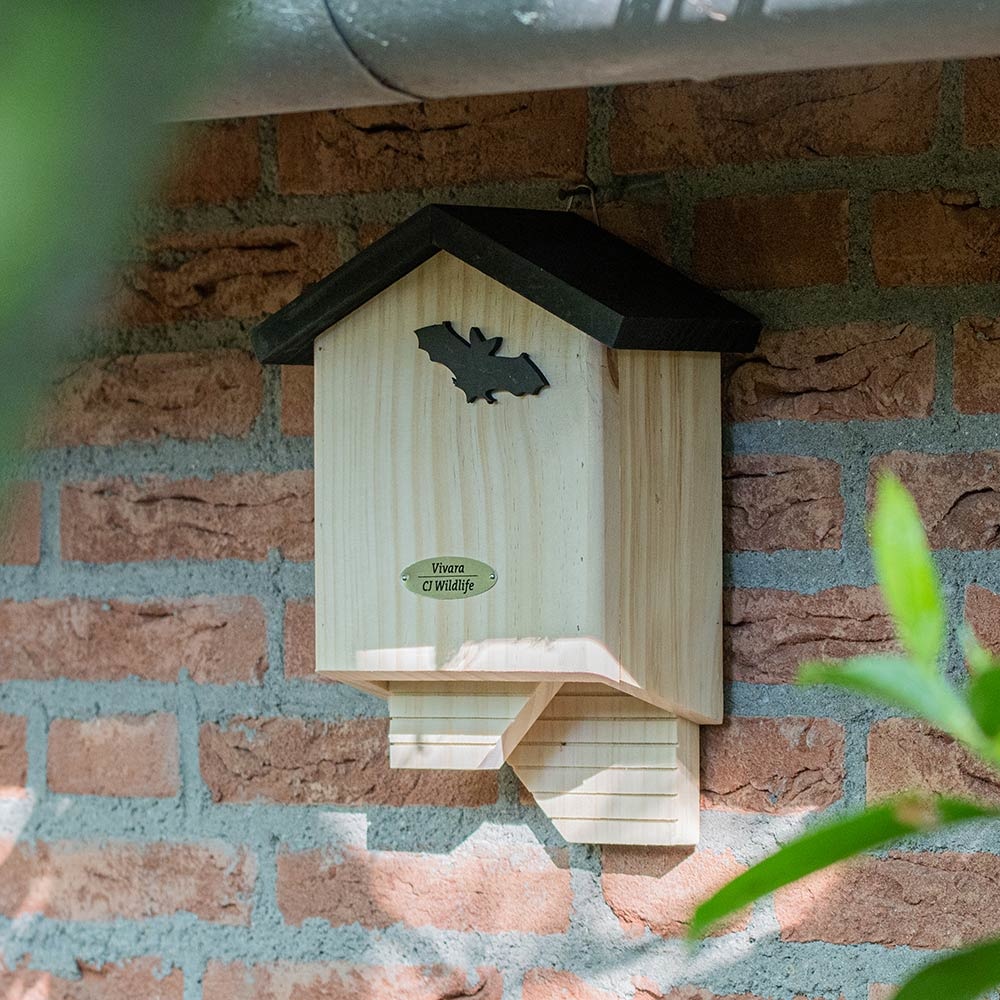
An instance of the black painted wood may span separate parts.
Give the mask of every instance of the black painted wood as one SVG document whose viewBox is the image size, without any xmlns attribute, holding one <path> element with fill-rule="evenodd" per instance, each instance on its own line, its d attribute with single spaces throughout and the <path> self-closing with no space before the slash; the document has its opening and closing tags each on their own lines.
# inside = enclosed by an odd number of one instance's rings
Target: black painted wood
<svg viewBox="0 0 1000 1000">
<path fill-rule="evenodd" d="M 608 346 L 623 349 L 743 352 L 754 348 L 762 325 L 753 315 L 572 212 L 430 204 L 257 326 L 251 334 L 257 358 L 265 364 L 311 364 L 313 339 L 442 249 Z"/>
</svg>

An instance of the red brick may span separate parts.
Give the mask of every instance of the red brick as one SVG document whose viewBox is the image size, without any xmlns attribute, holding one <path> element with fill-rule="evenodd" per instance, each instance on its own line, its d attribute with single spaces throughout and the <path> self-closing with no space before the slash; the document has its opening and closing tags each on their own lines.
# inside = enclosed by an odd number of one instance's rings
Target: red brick
<svg viewBox="0 0 1000 1000">
<path fill-rule="evenodd" d="M 703 726 L 701 746 L 701 794 L 703 808 L 770 813 L 784 813 L 826 808 L 841 797 L 844 774 L 844 731 L 841 725 L 829 719 L 799 718 L 751 718 L 729 717 L 721 726 Z"/>
<path fill-rule="evenodd" d="M 284 672 L 286 678 L 291 678 L 334 683 L 329 676 L 315 671 L 315 607 L 313 601 L 288 601 L 285 606 L 284 629 Z"/>
<path fill-rule="evenodd" d="M 1000 776 L 953 740 L 920 720 L 899 718 L 879 721 L 872 726 L 868 737 L 867 796 L 870 801 L 913 789 L 985 801 L 995 806 L 1000 804 Z"/>
<path fill-rule="evenodd" d="M 357 108 L 280 116 L 276 121 L 279 188 L 287 194 L 330 194 L 420 188 L 533 178 L 554 178 L 566 181 L 583 180 L 588 111 L 587 92 L 578 90 L 480 96 L 374 108 Z"/>
<path fill-rule="evenodd" d="M 725 417 L 734 421 L 777 419 L 829 421 L 894 419 L 930 416 L 934 396 L 935 362 L 934 340 L 931 331 L 908 324 L 853 323 L 835 327 L 764 333 L 752 354 L 726 356 L 724 366 Z"/>
<path fill-rule="evenodd" d="M 139 958 L 120 964 L 95 965 L 76 960 L 80 976 L 69 979 L 25 967 L 7 969 L 0 962 L 0 994 L 7 1000 L 138 1000 L 183 1000 L 183 972 L 179 969 L 167 970 L 159 958 Z"/>
<path fill-rule="evenodd" d="M 262 374 L 260 365 L 246 352 L 239 350 L 212 351 L 133 355 L 98 359 L 77 365 L 59 380 L 38 431 L 30 440 L 32 446 L 110 445 L 129 440 L 151 440 L 161 437 L 201 440 L 217 435 L 246 436 L 262 409 Z"/>
<path fill-rule="evenodd" d="M 965 617 L 980 643 L 1000 656 L 1000 594 L 996 594 L 978 585 L 970 585 L 965 591 Z"/>
<path fill-rule="evenodd" d="M 572 904 L 570 874 L 563 859 L 560 864 L 538 847 L 510 847 L 497 854 L 471 852 L 455 857 L 346 849 L 336 855 L 319 850 L 278 854 L 277 903 L 287 923 L 296 926 L 315 916 L 337 927 L 357 923 L 367 929 L 381 929 L 400 923 L 413 927 L 433 927 L 441 930 L 562 934 L 568 929 Z"/>
<path fill-rule="evenodd" d="M 179 790 L 179 754 L 177 721 L 174 715 L 161 713 L 146 716 L 126 715 L 100 717 L 89 720 L 55 719 L 50 723 L 47 764 L 49 789 L 55 793 L 115 796 L 173 797 Z"/>
<path fill-rule="evenodd" d="M 217 961 L 210 961 L 204 974 L 202 1000 L 459 1000 L 467 997 L 471 1000 L 502 1000 L 503 978 L 495 968 L 483 968 L 468 972 L 440 965 L 419 967 L 395 966 L 352 965 L 342 962 L 303 963 L 279 962 L 268 965 L 223 964 Z"/>
<path fill-rule="evenodd" d="M 270 314 L 293 299 L 308 285 L 331 272 L 339 262 L 336 233 L 315 225 L 275 225 L 245 229 L 181 232 L 161 236 L 147 243 L 147 259 L 127 269 L 122 275 L 111 305 L 116 312 L 115 322 L 130 326 L 177 323 L 195 320 L 251 319 Z"/>
<path fill-rule="evenodd" d="M 935 548 L 968 550 L 1000 548 L 1000 450 L 968 454 L 924 454 L 896 452 L 873 459 L 869 487 L 869 503 L 871 503 L 876 475 L 882 468 L 894 472 L 913 493 L 931 545 Z"/>
<path fill-rule="evenodd" d="M 40 558 L 41 536 L 41 485 L 37 483 L 15 483 L 7 487 L 7 494 L 0 506 L 0 565 L 36 565 Z"/>
<path fill-rule="evenodd" d="M 632 979 L 636 989 L 633 1000 L 766 1000 L 751 993 L 719 995 L 707 989 L 689 985 L 666 989 L 661 988 L 652 980 L 644 976 L 637 976 Z M 793 1000 L 808 1000 L 804 996 L 798 995 Z"/>
<path fill-rule="evenodd" d="M 969 147 L 994 147 L 1000 144 L 1000 109 L 997 105 L 996 96 L 1000 82 L 1000 58 L 969 59 L 963 63 L 964 83 L 964 133 L 965 145 Z"/>
<path fill-rule="evenodd" d="M 359 251 L 365 249 L 383 236 L 390 232 L 393 227 L 381 222 L 376 223 L 364 223 L 359 226 L 357 232 L 357 238 Z"/>
<path fill-rule="evenodd" d="M 286 804 L 483 806 L 496 802 L 498 794 L 497 771 L 438 771 L 422 769 L 391 769 L 388 764 L 388 719 L 355 719 L 337 723 L 278 717 L 266 719 L 236 718 L 223 727 L 210 722 L 200 727 L 200 772 L 215 802 L 246 803 L 261 799 Z"/>
<path fill-rule="evenodd" d="M 726 591 L 724 597 L 724 662 L 727 679 L 741 682 L 786 684 L 795 682 L 800 663 L 811 660 L 836 660 L 867 653 L 891 652 L 896 650 L 893 625 L 883 607 L 878 589 L 842 586 L 810 594 L 768 589 L 734 589 Z"/>
<path fill-rule="evenodd" d="M 281 367 L 281 427 L 284 434 L 290 436 L 313 436 L 314 395 L 314 370 L 312 366 L 298 365 Z"/>
<path fill-rule="evenodd" d="M 877 283 L 884 286 L 919 286 L 960 285 L 1000 282 L 1000 207 L 982 207 L 975 191 L 936 190 L 910 193 L 881 192 L 872 199 L 872 256 Z"/>
<path fill-rule="evenodd" d="M 200 203 L 221 204 L 231 200 L 251 198 L 257 193 L 261 175 L 259 141 L 259 118 L 210 121 L 185 124 L 176 139 L 169 174 L 165 181 L 163 195 L 168 204 L 178 206 Z"/>
<path fill-rule="evenodd" d="M 957 410 L 966 413 L 1000 413 L 1000 320 L 977 317 L 963 320 L 954 326 L 954 403 Z"/>
<path fill-rule="evenodd" d="M 572 973 L 550 969 L 541 968 L 527 970 L 523 980 L 521 1000 L 617 1000 L 617 994 L 613 994 L 590 985 Z"/>
<path fill-rule="evenodd" d="M 26 784 L 27 774 L 26 719 L 20 716 L 0 714 L 0 797 L 20 794 Z"/>
<path fill-rule="evenodd" d="M 265 560 L 271 548 L 279 550 L 286 560 L 311 561 L 313 553 L 313 480 L 311 471 L 294 471 L 276 474 L 251 473 L 174 481 L 155 476 L 138 482 L 122 479 L 65 484 L 62 489 L 62 558 L 101 563 L 169 559 L 224 559 Z"/>
<path fill-rule="evenodd" d="M 990 854 L 962 854 L 950 852 L 911 853 L 896 851 L 883 858 L 867 856 L 819 873 L 776 892 L 775 907 L 783 940 L 799 942 L 820 940 L 840 944 L 868 943 L 938 949 L 951 948 L 1000 932 L 1000 909 L 996 904 L 996 887 L 1000 874 L 1000 858 Z"/>
<path fill-rule="evenodd" d="M 64 843 L 30 845 L 7 842 L 0 845 L 4 876 L 0 883 L 0 913 L 7 917 L 36 913 L 57 920 L 101 921 L 151 918 L 189 912 L 207 922 L 235 925 L 249 925 L 257 861 L 244 850 L 222 845 L 101 843 L 92 845 Z"/>
<path fill-rule="evenodd" d="M 776 195 L 748 195 L 732 196 L 700 202 L 695 208 L 694 269 L 699 278 L 713 287 L 729 289 L 793 288 L 814 285 L 846 283 L 848 275 L 848 197 L 845 191 L 819 191 Z"/>
<path fill-rule="evenodd" d="M 21 603 L 0 601 L 0 678 L 38 680 L 64 678 L 93 681 L 114 681 L 132 677 L 168 683 L 174 682 L 185 669 L 197 683 L 259 682 L 267 667 L 265 614 L 258 600 L 250 597 L 215 597 L 135 604 L 117 600 L 103 602 L 72 598 Z"/>
<path fill-rule="evenodd" d="M 836 549 L 840 548 L 845 505 L 840 492 L 840 467 L 833 461 L 807 457 L 764 455 L 740 455 L 726 458 L 723 471 L 723 521 L 724 543 L 727 550 L 777 551 L 784 549 Z"/>
<path fill-rule="evenodd" d="M 615 113 L 610 130 L 612 166 L 616 173 L 640 173 L 671 169 L 774 160 L 917 153 L 928 149 L 937 123 L 940 64 L 924 63 L 780 73 L 700 82 L 687 80 L 619 87 L 614 92 Z"/>
<path fill-rule="evenodd" d="M 729 852 L 717 854 L 706 851 L 693 852 L 688 848 L 604 846 L 602 887 L 605 900 L 617 917 L 625 933 L 631 937 L 641 937 L 646 929 L 665 938 L 683 937 L 695 907 L 717 889 L 746 869 Z M 738 916 L 720 926 L 716 934 L 743 929 L 748 925 L 746 916 Z"/>
</svg>

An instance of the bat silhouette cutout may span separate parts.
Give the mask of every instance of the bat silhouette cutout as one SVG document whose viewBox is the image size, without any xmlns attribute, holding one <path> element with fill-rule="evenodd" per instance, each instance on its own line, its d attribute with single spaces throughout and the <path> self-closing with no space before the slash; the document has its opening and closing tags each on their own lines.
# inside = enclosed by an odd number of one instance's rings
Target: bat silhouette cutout
<svg viewBox="0 0 1000 1000">
<path fill-rule="evenodd" d="M 453 373 L 453 384 L 464 392 L 469 404 L 482 397 L 491 404 L 496 402 L 493 393 L 504 391 L 519 396 L 538 393 L 550 383 L 526 352 L 516 357 L 496 356 L 503 339 L 499 337 L 486 338 L 478 327 L 471 327 L 469 342 L 456 332 L 450 323 L 444 322 L 415 330 L 420 349 L 425 351 L 432 361 L 444 365 Z"/>
</svg>

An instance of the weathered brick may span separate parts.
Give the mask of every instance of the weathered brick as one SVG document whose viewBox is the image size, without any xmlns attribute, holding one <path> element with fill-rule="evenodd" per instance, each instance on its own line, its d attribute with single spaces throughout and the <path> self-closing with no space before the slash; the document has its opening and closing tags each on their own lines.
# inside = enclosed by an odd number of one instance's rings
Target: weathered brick
<svg viewBox="0 0 1000 1000">
<path fill-rule="evenodd" d="M 482 96 L 434 101 L 388 107 L 356 108 L 280 116 L 276 121 L 279 189 L 292 194 L 327 194 L 419 188 L 531 178 L 553 178 L 569 181 L 583 180 L 588 111 L 586 90 Z"/>
<path fill-rule="evenodd" d="M 845 191 L 820 191 L 773 195 L 739 195 L 703 201 L 696 205 L 693 260 L 696 275 L 710 286 L 727 289 L 791 288 L 827 284 L 843 284 L 848 278 L 848 197 Z"/>
<path fill-rule="evenodd" d="M 107 921 L 117 919 L 142 919 L 188 912 L 205 921 L 224 924 L 248 925 L 250 919 L 252 894 L 256 875 L 256 859 L 244 850 L 227 845 L 103 843 L 94 845 L 67 843 L 14 844 L 8 841 L 0 845 L 4 859 L 4 878 L 0 882 L 0 913 L 7 917 L 36 913 L 57 920 Z"/>
<path fill-rule="evenodd" d="M 680 848 L 605 846 L 603 850 L 602 890 L 605 899 L 629 937 L 641 937 L 646 929 L 665 938 L 683 937 L 694 908 L 717 889 L 746 869 L 728 852 L 723 854 Z M 738 915 L 720 926 L 714 933 L 723 933 L 746 928 L 747 917 Z"/>
<path fill-rule="evenodd" d="M 867 796 L 871 801 L 913 789 L 974 799 L 1000 806 L 1000 776 L 953 740 L 918 719 L 895 718 L 876 722 L 871 728 L 868 739 L 867 780 Z"/>
<path fill-rule="evenodd" d="M 184 989 L 183 974 L 179 968 L 167 971 L 159 958 L 139 958 L 120 964 L 96 965 L 77 960 L 78 977 L 67 978 L 25 967 L 9 969 L 0 964 L 0 994 L 7 1000 L 138 1000 L 183 1000 Z"/>
<path fill-rule="evenodd" d="M 617 1000 L 617 995 L 592 986 L 571 972 L 542 968 L 528 970 L 524 975 L 521 996 L 521 1000 Z"/>
<path fill-rule="evenodd" d="M 766 1000 L 756 995 L 748 993 L 719 995 L 707 989 L 691 985 L 687 985 L 666 989 L 662 988 L 653 980 L 644 976 L 637 976 L 632 979 L 636 989 L 633 1000 Z M 798 995 L 793 1000 L 807 1000 L 806 996 Z M 838 997 L 835 992 L 830 998 Z M 841 996 L 836 1000 L 844 1000 Z"/>
<path fill-rule="evenodd" d="M 980 643 L 1000 656 L 1000 595 L 977 585 L 970 585 L 965 591 L 965 617 Z"/>
<path fill-rule="evenodd" d="M 172 797 L 179 791 L 179 754 L 177 720 L 173 714 L 160 713 L 146 716 L 129 715 L 107 716 L 88 720 L 56 719 L 50 723 L 47 764 L 48 788 L 55 793 L 109 796 Z"/>
<path fill-rule="evenodd" d="M 136 482 L 120 479 L 64 484 L 62 491 L 62 558 L 102 563 L 168 559 L 224 559 L 265 560 L 270 549 L 278 549 L 287 560 L 309 561 L 313 554 L 313 480 L 311 471 L 294 471 L 275 474 L 249 473 L 238 475 L 220 475 L 210 479 L 171 480 L 156 476 Z"/>
<path fill-rule="evenodd" d="M 807 457 L 772 455 L 738 455 L 725 459 L 723 473 L 724 543 L 727 550 L 777 551 L 783 549 L 835 549 L 840 548 L 845 505 L 840 492 L 840 467 L 833 461 Z"/>
<path fill-rule="evenodd" d="M 701 797 L 703 807 L 739 811 L 782 813 L 825 808 L 841 797 L 844 774 L 844 731 L 841 725 L 829 719 L 799 718 L 754 718 L 728 717 L 722 725 L 703 727 L 701 736 Z"/>
<path fill-rule="evenodd" d="M 502 975 L 494 968 L 481 968 L 469 972 L 440 965 L 418 967 L 400 966 L 351 965 L 343 962 L 301 963 L 281 962 L 265 965 L 226 964 L 216 961 L 209 961 L 203 981 L 202 1000 L 457 1000 L 467 997 L 471 1000 L 501 1000 L 503 989 Z"/>
<path fill-rule="evenodd" d="M 164 182 L 163 197 L 168 204 L 178 206 L 200 203 L 221 204 L 231 200 L 251 198 L 257 193 L 261 175 L 259 140 L 259 118 L 249 118 L 186 123 L 175 138 L 169 173 Z"/>
<path fill-rule="evenodd" d="M 1000 451 L 970 453 L 926 454 L 895 452 L 873 459 L 868 493 L 871 504 L 877 473 L 883 469 L 896 473 L 913 494 L 931 545 L 935 548 L 967 550 L 1000 548 Z"/>
<path fill-rule="evenodd" d="M 975 191 L 937 190 L 909 193 L 883 192 L 874 196 L 872 202 L 872 258 L 877 282 L 884 286 L 919 286 L 960 285 L 1000 282 L 1000 207 L 982 207 Z"/>
<path fill-rule="evenodd" d="M 0 565 L 36 565 L 40 558 L 41 536 L 41 486 L 38 482 L 12 484 L 7 487 L 7 494 L 0 503 Z"/>
<path fill-rule="evenodd" d="M 896 648 L 893 625 L 882 604 L 878 589 L 842 586 L 810 594 L 768 589 L 730 589 L 724 593 L 724 663 L 727 679 L 741 682 L 786 684 L 794 682 L 800 663 L 811 660 L 836 660 L 867 653 L 893 652 Z"/>
<path fill-rule="evenodd" d="M 281 717 L 262 719 L 233 718 L 227 727 L 207 722 L 200 730 L 200 770 L 214 801 L 244 803 L 262 799 L 287 804 L 482 806 L 496 802 L 498 794 L 497 771 L 443 771 L 389 768 L 388 752 L 388 719 L 356 719 L 336 723 Z"/>
<path fill-rule="evenodd" d="M 559 934 L 568 930 L 572 900 L 569 870 L 563 857 L 554 860 L 544 849 L 526 847 L 506 847 L 498 854 L 472 851 L 453 857 L 392 852 L 369 852 L 348 847 L 335 855 L 321 850 L 278 854 L 277 900 L 286 921 L 295 926 L 315 916 L 337 927 L 357 923 L 368 929 L 386 928 L 400 922 L 411 927 L 433 927 L 441 930 Z"/>
<path fill-rule="evenodd" d="M 250 319 L 272 313 L 298 295 L 304 287 L 327 275 L 339 262 L 336 234 L 316 225 L 275 225 L 244 229 L 180 232 L 160 236 L 147 243 L 147 259 L 125 270 L 112 296 L 116 322 L 125 325 L 170 324 L 193 320 Z"/>
<path fill-rule="evenodd" d="M 852 323 L 834 327 L 763 333 L 753 354 L 725 356 L 723 370 L 725 413 L 729 420 L 792 419 L 818 421 L 893 419 L 930 416 L 934 396 L 935 356 L 933 336 L 930 330 L 907 324 Z"/>
<path fill-rule="evenodd" d="M 1000 413 L 1000 320 L 977 317 L 962 320 L 954 326 L 954 361 L 953 396 L 956 409 L 965 413 Z"/>
<path fill-rule="evenodd" d="M 1000 145 L 1000 108 L 997 104 L 996 95 L 1000 86 L 1000 58 L 967 59 L 963 64 L 964 84 L 964 135 L 965 145 L 971 147 L 987 147 Z"/>
<path fill-rule="evenodd" d="M 217 350 L 124 356 L 86 361 L 67 371 L 57 383 L 43 420 L 28 442 L 35 447 L 86 445 L 109 445 L 129 440 L 150 440 L 162 437 L 202 440 L 215 435 L 246 436 L 260 412 L 262 400 L 262 373 L 260 365 L 244 350 Z"/>
<path fill-rule="evenodd" d="M 281 367 L 281 427 L 284 434 L 290 436 L 313 436 L 314 395 L 314 370 L 312 366 L 298 365 Z"/>
<path fill-rule="evenodd" d="M 612 167 L 616 173 L 640 173 L 671 169 L 784 159 L 819 159 L 834 156 L 861 156 L 916 153 L 930 148 L 938 115 L 940 63 L 924 63 L 830 69 L 730 78 L 704 82 L 686 80 L 618 87 L 614 93 L 614 116 L 610 129 Z"/>
<path fill-rule="evenodd" d="M 963 854 L 951 852 L 908 853 L 896 851 L 883 858 L 867 856 L 824 871 L 777 891 L 774 903 L 783 941 L 822 941 L 843 944 L 867 943 L 937 949 L 950 948 L 1000 932 L 1000 909 L 996 904 L 996 887 L 1000 874 L 1000 857 L 989 854 Z"/>
<path fill-rule="evenodd" d="M 75 598 L 22 602 L 0 601 L 0 677 L 4 679 L 50 680 L 62 677 L 77 680 L 121 680 L 129 677 L 171 683 L 186 669 L 196 683 L 258 683 L 267 667 L 266 628 L 263 609 L 257 599 L 246 597 L 212 597 L 136 604 L 117 600 L 102 602 Z"/>
<path fill-rule="evenodd" d="M 17 715 L 0 714 L 0 797 L 19 794 L 26 784 L 27 774 L 26 724 L 26 718 Z"/>
<path fill-rule="evenodd" d="M 898 991 L 898 987 L 893 985 L 885 984 L 871 984 L 869 987 L 868 1000 L 892 1000 Z"/>
<path fill-rule="evenodd" d="M 285 606 L 284 627 L 284 672 L 286 678 L 291 678 L 334 683 L 328 674 L 317 673 L 315 669 L 315 607 L 313 601 L 288 601 Z"/>
</svg>

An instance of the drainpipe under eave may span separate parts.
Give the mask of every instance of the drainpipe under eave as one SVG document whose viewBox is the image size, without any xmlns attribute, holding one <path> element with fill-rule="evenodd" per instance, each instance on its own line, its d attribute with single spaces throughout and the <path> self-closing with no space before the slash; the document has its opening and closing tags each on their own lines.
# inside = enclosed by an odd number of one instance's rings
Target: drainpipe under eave
<svg viewBox="0 0 1000 1000">
<path fill-rule="evenodd" d="M 219 69 L 215 83 L 182 117 L 214 118 L 393 103 L 421 99 L 686 78 L 707 79 L 740 74 L 1000 54 L 1000 0 L 227 0 L 214 49 Z"/>
</svg>

